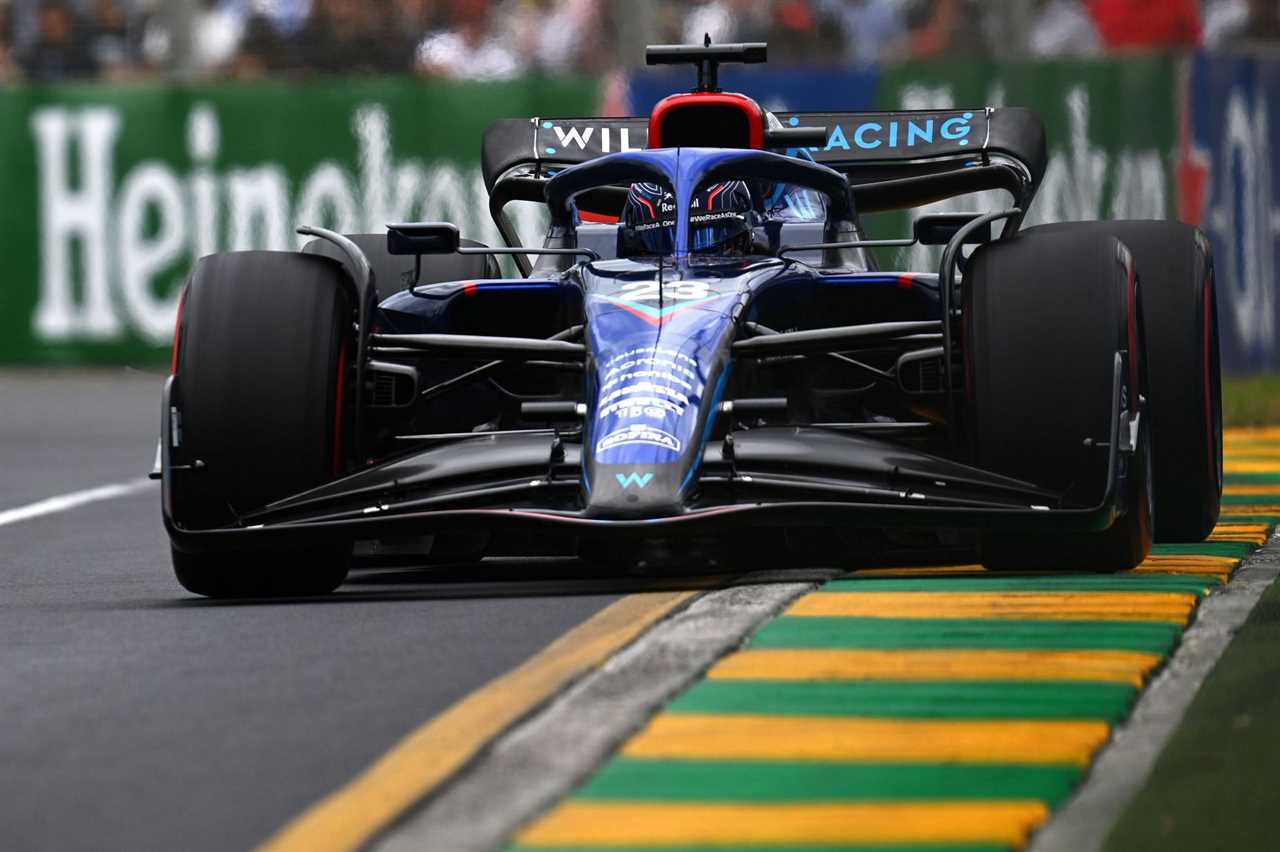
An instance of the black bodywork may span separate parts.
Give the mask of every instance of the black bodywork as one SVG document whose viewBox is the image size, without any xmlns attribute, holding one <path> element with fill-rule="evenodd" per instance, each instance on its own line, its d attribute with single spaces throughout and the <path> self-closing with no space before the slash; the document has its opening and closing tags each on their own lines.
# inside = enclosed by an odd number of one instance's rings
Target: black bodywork
<svg viewBox="0 0 1280 852">
<path fill-rule="evenodd" d="M 1032 112 L 1014 109 L 868 114 L 765 114 L 739 138 L 710 127 L 697 137 L 697 93 L 666 109 L 666 135 L 679 143 L 642 151 L 655 119 L 498 121 L 484 137 L 483 166 L 495 221 L 511 247 L 517 243 L 504 206 L 514 200 L 541 200 L 551 215 L 545 255 L 516 254 L 522 277 L 442 283 L 400 290 L 376 278 L 363 251 L 339 234 L 310 231 L 347 260 L 357 328 L 346 472 L 325 485 L 241 512 L 234 525 L 193 529 L 174 516 L 171 492 L 197 461 L 182 456 L 175 383 L 167 386 L 159 471 L 165 486 L 165 523 L 176 547 L 206 550 L 289 547 L 301 538 L 344 543 L 476 530 L 630 542 L 734 535 L 766 528 L 1104 530 L 1126 506 L 1127 464 L 1138 433 L 1126 350 L 1115 352 L 1109 434 L 1088 436 L 1108 458 L 1105 483 L 1051 490 L 973 466 L 965 419 L 965 350 L 960 335 L 966 244 L 1015 234 L 1046 165 L 1043 128 Z M 616 215 L 629 182 L 653 179 L 673 189 L 685 229 L 688 195 L 710 181 L 730 178 L 808 187 L 826 196 L 826 218 L 809 224 L 764 224 L 759 252 L 747 257 L 700 257 L 688 251 L 687 232 L 670 258 L 601 258 L 589 246 L 587 218 Z M 988 213 L 923 219 L 914 237 L 886 244 L 945 243 L 940 269 L 910 272 L 879 270 L 857 213 L 908 207 L 984 189 L 1006 189 L 1011 206 Z M 827 143 L 813 146 L 817 126 Z"/>
</svg>

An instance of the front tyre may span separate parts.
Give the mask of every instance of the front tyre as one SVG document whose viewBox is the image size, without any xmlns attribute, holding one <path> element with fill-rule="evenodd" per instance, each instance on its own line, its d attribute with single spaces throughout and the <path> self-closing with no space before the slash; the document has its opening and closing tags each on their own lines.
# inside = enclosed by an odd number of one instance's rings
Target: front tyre
<svg viewBox="0 0 1280 852">
<path fill-rule="evenodd" d="M 183 297 L 175 360 L 173 407 L 177 410 L 179 443 L 173 451 L 172 514 L 175 525 L 193 531 L 234 525 L 245 513 L 335 479 L 344 469 L 349 416 L 353 406 L 354 313 L 343 268 L 331 259 L 283 252 L 244 252 L 209 256 L 198 262 Z M 187 590 L 210 597 L 305 595 L 333 591 L 346 575 L 351 546 L 342 542 L 324 550 L 203 552 L 188 539 L 172 552 L 176 577 Z"/>
<path fill-rule="evenodd" d="M 1145 386 L 1145 362 L 1142 355 L 1140 306 L 1130 252 L 1110 235 L 1068 229 L 1047 233 L 1027 233 L 978 248 L 965 281 L 964 330 L 967 384 L 967 420 L 975 462 L 980 467 L 1064 494 L 1069 506 L 1092 507 L 1102 502 L 1107 481 L 1116 353 L 1127 350 L 1130 368 L 1125 373 L 1121 408 L 1130 409 Z M 979 534 L 979 558 L 988 569 L 1110 572 L 1131 569 L 1146 559 L 1152 539 L 1147 426 L 1143 416 L 1136 451 L 1121 458 L 1120 513 L 1106 530 L 1080 533 L 1018 534 L 984 531 Z"/>
</svg>

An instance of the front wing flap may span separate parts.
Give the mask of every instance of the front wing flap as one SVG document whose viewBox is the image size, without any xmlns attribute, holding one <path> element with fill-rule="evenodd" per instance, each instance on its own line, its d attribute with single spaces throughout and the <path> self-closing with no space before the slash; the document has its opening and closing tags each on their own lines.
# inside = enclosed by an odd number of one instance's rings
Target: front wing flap
<svg viewBox="0 0 1280 852">
<path fill-rule="evenodd" d="M 1116 353 L 1110 436 L 1095 443 L 1108 456 L 1107 479 L 1100 499 L 1092 506 L 1070 506 L 1064 495 L 884 441 L 813 427 L 777 427 L 737 433 L 732 459 L 718 443 L 707 448 L 698 492 L 681 514 L 660 518 L 620 520 L 586 517 L 580 507 L 580 447 L 554 434 L 478 435 L 429 446 L 243 515 L 235 526 L 190 530 L 174 518 L 172 495 L 176 477 L 200 475 L 198 471 L 174 469 L 171 458 L 173 420 L 169 403 L 173 379 L 166 385 L 160 454 L 165 526 L 178 549 L 275 549 L 323 539 L 346 541 L 421 534 L 464 528 L 539 530 L 581 536 L 673 536 L 710 534 L 753 526 L 838 526 L 851 528 L 926 527 L 1007 529 L 1028 532 L 1099 531 L 1111 526 L 1125 504 L 1127 454 L 1133 452 L 1134 419 L 1121 409 L 1124 358 Z"/>
</svg>

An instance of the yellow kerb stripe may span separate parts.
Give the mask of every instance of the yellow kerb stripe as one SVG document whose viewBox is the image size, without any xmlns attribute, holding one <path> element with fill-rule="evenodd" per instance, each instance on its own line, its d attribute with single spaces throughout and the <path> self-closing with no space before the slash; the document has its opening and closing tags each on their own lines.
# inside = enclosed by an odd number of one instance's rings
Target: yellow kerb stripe
<svg viewBox="0 0 1280 852">
<path fill-rule="evenodd" d="M 1233 523 L 1229 521 L 1225 521 L 1218 524 L 1213 531 L 1211 535 L 1254 533 L 1266 534 L 1270 529 L 1272 525 L 1268 523 Z"/>
<path fill-rule="evenodd" d="M 1196 595 L 1180 593 L 1081 592 L 1080 593 L 1000 592 L 843 592 L 810 594 L 797 601 L 786 613 L 793 616 L 841 616 L 871 618 L 972 619 L 1001 619 L 1164 621 L 1181 624 L 1187 621 L 1197 601 Z"/>
<path fill-rule="evenodd" d="M 1260 427 L 1235 427 L 1224 430 L 1224 444 L 1228 444 L 1234 441 L 1245 440 L 1270 441 L 1280 441 L 1280 427 L 1270 426 Z"/>
<path fill-rule="evenodd" d="M 569 801 L 515 838 L 521 847 L 724 845 L 726 849 L 760 845 L 979 843 L 1019 848 L 1030 832 L 1048 817 L 1047 807 L 1039 801 L 1006 801 L 956 802 L 777 804 L 715 804 L 595 802 Z"/>
<path fill-rule="evenodd" d="M 1259 546 L 1266 543 L 1267 537 L 1266 533 L 1216 533 L 1207 540 L 1211 542 L 1230 542 L 1245 543 Z"/>
<path fill-rule="evenodd" d="M 698 593 L 696 591 L 629 594 L 565 634 L 517 668 L 477 690 L 412 733 L 358 777 L 312 807 L 259 848 L 265 852 L 326 852 L 361 849 L 379 832 L 472 757 L 486 743 L 550 695 L 606 660 L 647 628 Z"/>
<path fill-rule="evenodd" d="M 1228 457 L 1224 464 L 1224 473 L 1231 474 L 1263 474 L 1280 473 L 1280 459 L 1272 460 L 1251 460 Z"/>
<path fill-rule="evenodd" d="M 1280 514 L 1280 500 L 1271 502 L 1261 501 L 1249 504 L 1235 504 L 1223 506 L 1221 516 L 1222 522 L 1229 522 L 1233 516 L 1266 515 L 1275 515 Z"/>
<path fill-rule="evenodd" d="M 1149 567 L 1169 566 L 1173 568 L 1181 566 L 1215 566 L 1219 569 L 1231 569 L 1240 562 L 1240 558 L 1231 556 L 1179 554 L 1170 554 L 1166 555 L 1151 555 L 1138 568 Z"/>
<path fill-rule="evenodd" d="M 1166 573 L 1220 576 L 1229 575 L 1240 562 L 1240 558 L 1209 555 L 1152 555 L 1133 571 L 1140 573 Z M 845 576 L 849 578 L 901 578 L 927 576 L 953 576 L 958 575 L 991 576 L 984 567 L 978 564 L 959 565 L 910 566 L 858 569 Z M 1265 543 L 1265 525 L 1256 525 L 1261 532 L 1236 533 L 1237 530 L 1252 530 L 1254 525 L 1220 525 L 1213 535 L 1212 541 L 1239 541 L 1256 544 Z"/>
<path fill-rule="evenodd" d="M 1232 484 L 1224 486 L 1224 494 L 1232 496 L 1276 496 L 1280 497 L 1280 485 Z"/>
<path fill-rule="evenodd" d="M 1280 459 L 1280 448 L 1270 444 L 1259 444 L 1247 443 L 1245 444 L 1236 444 L 1229 449 L 1227 459 L 1238 461 L 1243 460 L 1259 460 Z"/>
<path fill-rule="evenodd" d="M 1148 574 L 1200 575 L 1224 579 L 1230 576 L 1239 563 L 1238 559 L 1226 557 L 1159 557 L 1158 561 L 1154 558 L 1148 560 L 1134 570 L 1134 573 Z"/>
<path fill-rule="evenodd" d="M 769 680 L 792 681 L 841 680 L 940 681 L 988 680 L 1093 681 L 1120 682 L 1140 686 L 1162 659 L 1158 654 L 1117 650 L 1066 651 L 1062 650 L 1015 650 L 993 649 L 967 650 L 932 649 L 924 650 L 817 650 L 763 649 L 742 651 L 727 657 L 709 671 L 710 680 Z"/>
<path fill-rule="evenodd" d="M 986 574 L 986 569 L 981 564 L 962 564 L 960 565 L 928 565 L 856 569 L 847 576 L 856 578 L 879 577 L 943 576 L 948 575 Z"/>
<path fill-rule="evenodd" d="M 628 757 L 685 760 L 768 760 L 892 762 L 970 762 L 1008 764 L 1040 763 L 1086 765 L 1094 752 L 1108 739 L 1109 726 L 1103 721 L 1022 720 L 939 721 L 935 720 L 764 716 L 701 714 L 662 714 L 624 746 L 622 753 Z"/>
</svg>

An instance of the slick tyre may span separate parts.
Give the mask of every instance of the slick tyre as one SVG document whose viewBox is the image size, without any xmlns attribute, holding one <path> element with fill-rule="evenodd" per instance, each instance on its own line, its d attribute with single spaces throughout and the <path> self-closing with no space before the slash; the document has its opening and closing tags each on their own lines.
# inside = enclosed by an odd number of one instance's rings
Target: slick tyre
<svg viewBox="0 0 1280 852">
<path fill-rule="evenodd" d="M 173 457 L 172 511 L 175 524 L 194 530 L 228 525 L 249 511 L 331 480 L 343 471 L 352 397 L 354 351 L 353 310 L 343 269 L 330 259 L 290 253 L 246 252 L 210 256 L 199 262 L 184 293 L 175 354 L 174 404 L 180 438 Z M 217 597 L 312 594 L 335 588 L 345 575 L 350 552 L 348 544 L 326 553 L 201 553 L 187 542 L 174 551 L 174 569 L 182 585 L 194 593 Z"/>
<path fill-rule="evenodd" d="M 1132 251 L 1142 292 L 1145 326 L 1152 446 L 1155 540 L 1159 542 L 1192 542 L 1206 539 L 1218 521 L 1223 482 L 1221 392 L 1217 317 L 1212 254 L 1206 237 L 1194 227 L 1173 221 L 1117 221 L 1047 225 L 1032 229 L 1029 233 L 1069 230 L 1117 237 Z"/>
<path fill-rule="evenodd" d="M 1063 494 L 1071 506 L 1089 507 L 1099 504 L 1105 495 L 1108 468 L 1109 444 L 1116 351 L 1136 350 L 1136 361 L 1124 376 L 1122 407 L 1143 390 L 1144 366 L 1141 349 L 1141 314 L 1130 254 L 1118 240 L 1105 234 L 1069 230 L 1021 236 L 979 247 L 974 254 L 964 291 L 964 342 L 967 394 L 966 415 L 976 465 Z M 1107 529 L 1098 532 L 1031 535 L 984 531 L 979 534 L 979 557 L 990 570 L 1114 571 L 1132 569 L 1146 557 L 1151 545 L 1151 506 L 1149 484 L 1149 441 L 1141 434 L 1137 452 L 1122 458 L 1122 512 Z"/>
</svg>

